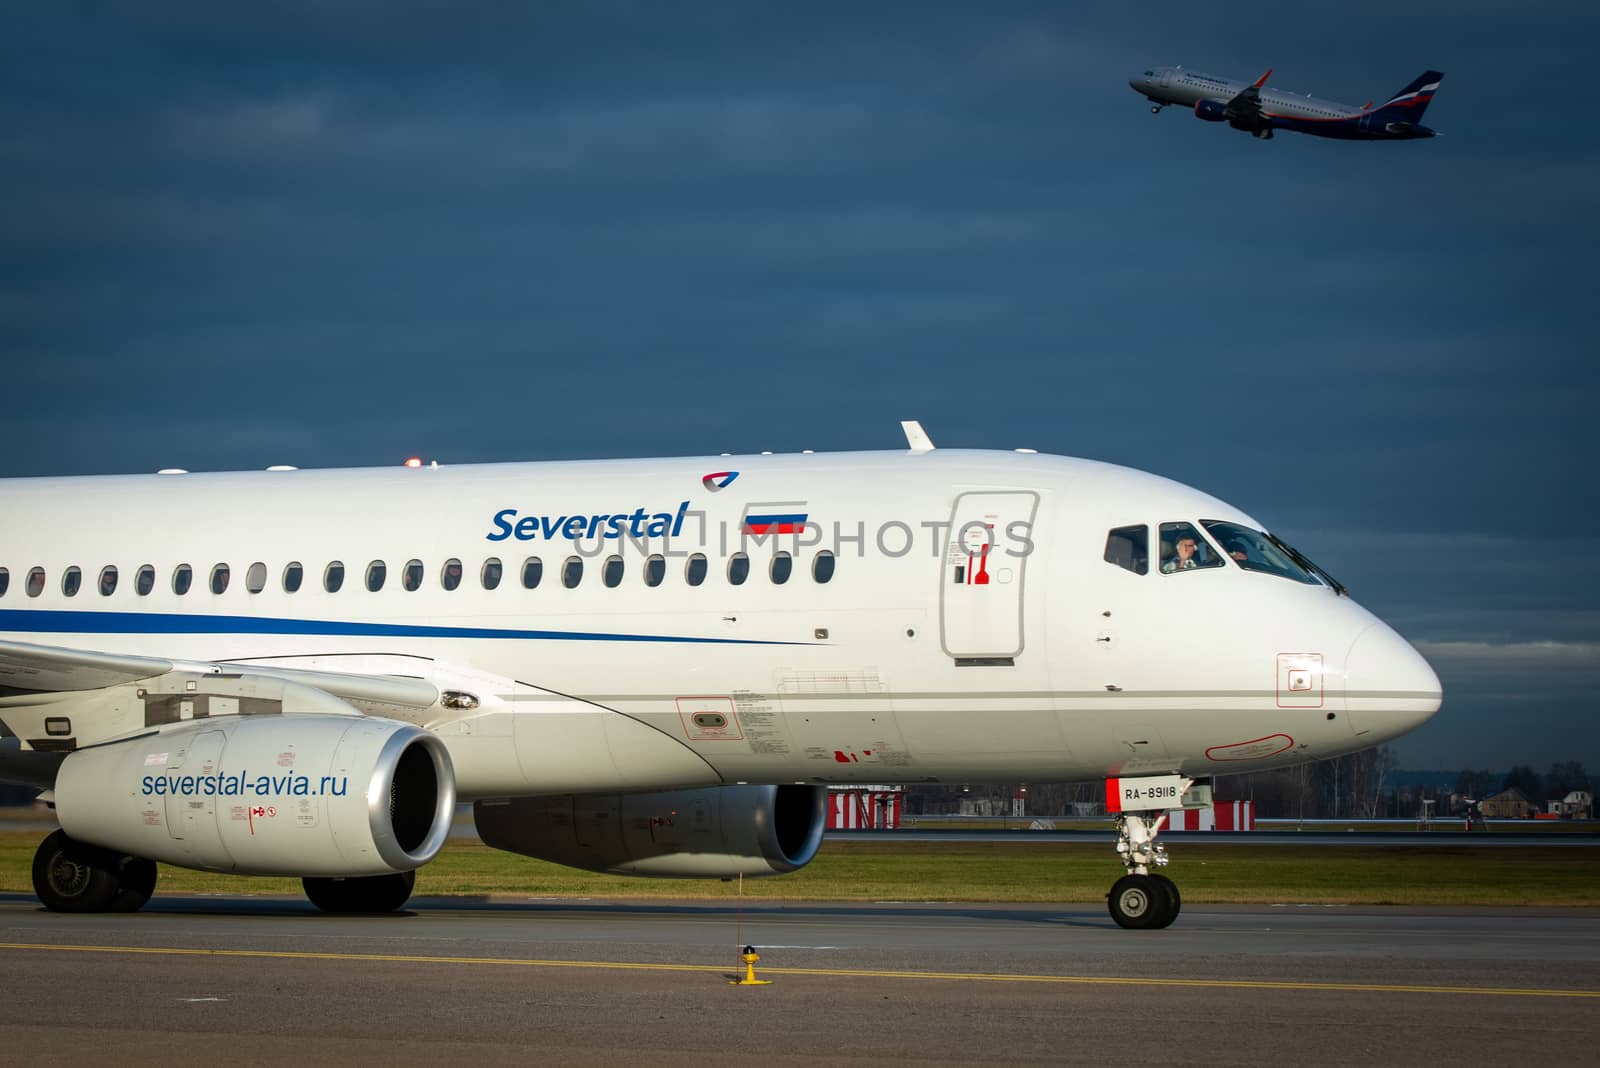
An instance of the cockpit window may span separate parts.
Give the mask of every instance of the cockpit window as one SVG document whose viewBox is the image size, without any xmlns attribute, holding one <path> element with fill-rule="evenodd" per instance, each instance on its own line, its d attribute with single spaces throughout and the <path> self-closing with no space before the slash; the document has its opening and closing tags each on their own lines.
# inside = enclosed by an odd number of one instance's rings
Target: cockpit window
<svg viewBox="0 0 1600 1068">
<path fill-rule="evenodd" d="M 1226 554 L 1242 569 L 1274 575 L 1310 585 L 1320 584 L 1315 574 L 1309 569 L 1300 565 L 1268 535 L 1241 525 L 1224 521 L 1202 520 L 1202 524 L 1216 539 Z"/>
<path fill-rule="evenodd" d="M 1148 527 L 1143 525 L 1114 528 L 1108 534 L 1104 555 L 1104 560 L 1136 574 L 1143 575 L 1148 573 Z"/>
<path fill-rule="evenodd" d="M 1198 569 L 1221 567 L 1223 562 L 1210 544 L 1203 538 L 1192 524 L 1187 522 L 1168 522 L 1160 524 L 1161 571 L 1166 574 Z"/>
</svg>

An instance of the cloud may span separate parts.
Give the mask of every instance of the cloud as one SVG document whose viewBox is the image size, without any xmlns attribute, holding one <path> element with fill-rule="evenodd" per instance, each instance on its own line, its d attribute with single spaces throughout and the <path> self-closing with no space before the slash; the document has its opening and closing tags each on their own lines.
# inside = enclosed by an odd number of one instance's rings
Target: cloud
<svg viewBox="0 0 1600 1068">
<path fill-rule="evenodd" d="M 1416 642 L 1416 648 L 1431 661 L 1464 662 L 1468 666 L 1479 666 L 1498 671 L 1504 665 L 1537 669 L 1546 667 L 1588 669 L 1600 667 L 1600 642 L 1531 641 L 1502 643 L 1460 641 L 1456 642 Z"/>
</svg>

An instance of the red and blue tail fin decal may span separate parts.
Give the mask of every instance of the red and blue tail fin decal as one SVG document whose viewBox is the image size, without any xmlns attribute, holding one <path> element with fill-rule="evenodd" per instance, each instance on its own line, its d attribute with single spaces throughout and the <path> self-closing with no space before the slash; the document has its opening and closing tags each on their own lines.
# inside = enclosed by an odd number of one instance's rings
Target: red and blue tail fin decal
<svg viewBox="0 0 1600 1068">
<path fill-rule="evenodd" d="M 1441 72 L 1429 70 L 1415 79 L 1378 109 L 1376 113 L 1394 120 L 1418 123 L 1444 77 Z"/>
</svg>

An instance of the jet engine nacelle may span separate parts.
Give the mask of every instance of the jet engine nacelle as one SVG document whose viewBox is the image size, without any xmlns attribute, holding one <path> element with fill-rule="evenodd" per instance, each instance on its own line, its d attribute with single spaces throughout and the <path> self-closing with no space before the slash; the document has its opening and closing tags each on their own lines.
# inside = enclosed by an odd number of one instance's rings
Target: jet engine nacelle
<svg viewBox="0 0 1600 1068">
<path fill-rule="evenodd" d="M 1226 121 L 1226 105 L 1218 101 L 1203 99 L 1196 103 L 1194 110 L 1196 117 L 1205 121 L 1216 122 Z"/>
<path fill-rule="evenodd" d="M 437 737 L 409 724 L 355 715 L 220 716 L 168 726 L 134 738 L 68 754 L 57 775 L 54 796 L 59 823 L 71 838 L 121 853 L 192 868 L 260 875 L 359 877 L 413 870 L 434 857 L 448 836 L 455 802 L 454 775 L 447 751 Z"/>
<path fill-rule="evenodd" d="M 800 785 L 715 787 L 695 790 L 618 795 L 582 795 L 475 802 L 474 811 L 478 835 L 490 847 L 586 870 L 639 876 L 693 878 L 773 875 L 794 871 L 810 862 L 819 848 L 825 824 L 826 788 Z"/>
</svg>

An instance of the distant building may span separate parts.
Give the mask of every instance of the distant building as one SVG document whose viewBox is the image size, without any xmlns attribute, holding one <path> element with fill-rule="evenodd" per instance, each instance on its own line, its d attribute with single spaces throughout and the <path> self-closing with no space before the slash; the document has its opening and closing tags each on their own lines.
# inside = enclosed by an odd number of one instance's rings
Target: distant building
<svg viewBox="0 0 1600 1068">
<path fill-rule="evenodd" d="M 1481 803 L 1481 810 L 1484 817 L 1494 819 L 1517 818 L 1528 818 L 1536 811 L 1536 807 L 1518 789 L 1513 787 L 1485 799 Z"/>
<path fill-rule="evenodd" d="M 1553 815 L 1566 818 L 1587 820 L 1593 818 L 1593 795 L 1588 791 L 1572 791 L 1561 800 L 1548 802 L 1548 812 Z"/>
</svg>

